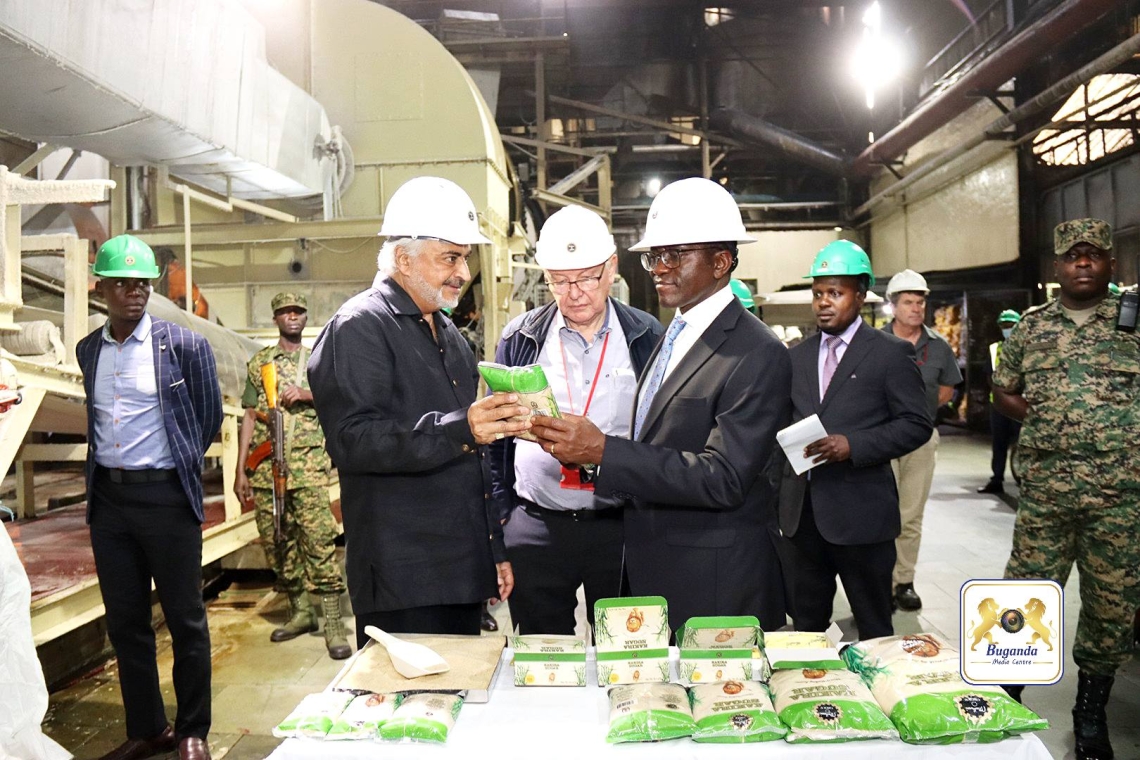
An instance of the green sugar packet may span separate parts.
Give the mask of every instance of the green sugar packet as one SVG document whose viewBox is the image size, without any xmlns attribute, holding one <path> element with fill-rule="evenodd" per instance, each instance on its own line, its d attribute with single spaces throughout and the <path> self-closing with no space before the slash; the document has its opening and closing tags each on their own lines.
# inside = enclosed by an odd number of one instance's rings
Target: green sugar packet
<svg viewBox="0 0 1140 760">
<path fill-rule="evenodd" d="M 491 362 L 479 362 L 478 370 L 490 389 L 494 392 L 518 393 L 519 403 L 529 408 L 531 415 L 539 415 L 551 417 L 561 417 L 554 395 L 542 367 L 537 364 L 513 367 Z M 537 440 L 530 432 L 524 432 L 517 436 L 528 440 Z"/>
<path fill-rule="evenodd" d="M 695 728 L 688 697 L 684 687 L 670 683 L 643 683 L 611 687 L 608 693 L 610 705 L 609 728 L 606 742 L 613 743 L 659 741 L 690 736 Z"/>
<path fill-rule="evenodd" d="M 729 681 L 721 683 L 703 684 L 690 687 L 689 696 L 695 724 L 695 730 L 692 737 L 695 742 L 718 743 L 745 743 L 767 741 L 784 738 L 788 730 L 781 722 L 774 709 L 768 692 L 763 684 L 753 681 Z"/>
<path fill-rule="evenodd" d="M 969 685 L 961 677 L 959 671 L 959 651 L 939 634 L 923 633 L 879 638 L 856 643 L 845 650 L 843 656 L 851 669 L 862 677 L 882 709 L 892 720 L 904 742 L 919 744 L 987 743 L 1025 732 L 1048 728 L 1048 721 L 1011 698 L 999 686 Z"/>
<path fill-rule="evenodd" d="M 805 669 L 799 670 L 780 670 L 773 673 L 769 685 L 776 710 L 782 723 L 790 729 L 786 739 L 790 743 L 811 742 L 841 742 L 871 739 L 898 739 L 898 733 L 858 675 L 846 670 Z"/>
<path fill-rule="evenodd" d="M 407 695 L 396 709 L 391 718 L 379 726 L 379 734 L 380 740 L 396 742 L 402 741 L 441 744 L 445 743 L 463 705 L 463 697 L 457 694 L 435 693 L 424 692 Z"/>
</svg>

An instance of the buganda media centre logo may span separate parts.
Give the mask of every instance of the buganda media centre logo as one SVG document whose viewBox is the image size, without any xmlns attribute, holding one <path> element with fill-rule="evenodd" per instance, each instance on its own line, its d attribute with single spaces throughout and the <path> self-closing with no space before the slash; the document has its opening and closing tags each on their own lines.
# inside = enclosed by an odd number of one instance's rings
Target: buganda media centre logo
<svg viewBox="0 0 1140 760">
<path fill-rule="evenodd" d="M 961 673 L 965 681 L 976 684 L 1027 684 L 1044 685 L 1058 682 L 1063 675 L 1064 615 L 1063 591 L 1057 583 L 1046 580 L 970 580 L 961 589 L 960 635 Z"/>
</svg>

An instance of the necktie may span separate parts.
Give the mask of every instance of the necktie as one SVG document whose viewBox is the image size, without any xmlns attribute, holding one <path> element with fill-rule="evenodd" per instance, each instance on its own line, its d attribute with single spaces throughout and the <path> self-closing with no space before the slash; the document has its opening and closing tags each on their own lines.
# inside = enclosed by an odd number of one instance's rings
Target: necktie
<svg viewBox="0 0 1140 760">
<path fill-rule="evenodd" d="M 841 336 L 827 336 L 825 339 L 827 346 L 827 354 L 824 362 L 823 369 L 821 393 L 821 398 L 825 395 L 839 363 L 838 349 L 842 342 Z"/>
<path fill-rule="evenodd" d="M 635 416 L 634 435 L 634 441 L 640 436 L 641 429 L 653 399 L 660 387 L 671 355 L 674 343 L 686 323 L 677 316 L 669 326 L 650 377 L 647 383 Z"/>
</svg>

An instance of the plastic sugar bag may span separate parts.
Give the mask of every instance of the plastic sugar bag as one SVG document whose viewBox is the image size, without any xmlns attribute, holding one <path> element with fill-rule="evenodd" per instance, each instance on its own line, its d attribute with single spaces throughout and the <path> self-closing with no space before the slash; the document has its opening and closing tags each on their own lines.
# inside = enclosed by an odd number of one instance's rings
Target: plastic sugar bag
<svg viewBox="0 0 1140 760">
<path fill-rule="evenodd" d="M 870 691 L 857 674 L 844 670 L 803 669 L 799 670 L 782 670 L 774 672 L 769 683 L 775 707 L 780 719 L 790 729 L 786 739 L 789 743 L 808 742 L 841 742 L 869 739 L 890 739 L 899 738 L 895 728 L 879 707 Z"/>
<path fill-rule="evenodd" d="M 666 683 L 644 683 L 611 687 L 608 693 L 610 705 L 609 730 L 606 742 L 613 743 L 659 741 L 690 736 L 695 728 L 686 690 L 678 684 Z"/>
<path fill-rule="evenodd" d="M 768 692 L 764 685 L 753 681 L 729 681 L 721 683 L 695 685 L 689 689 L 689 695 L 695 726 L 693 741 L 713 743 L 740 743 L 766 741 L 784 738 L 788 730 L 781 722 L 774 709 Z"/>
<path fill-rule="evenodd" d="M 349 740 L 372 739 L 377 736 L 379 727 L 393 716 L 395 710 L 403 699 L 400 694 L 362 694 L 356 696 L 340 716 L 335 720 L 326 737 L 327 740 Z"/>
<path fill-rule="evenodd" d="M 422 692 L 407 695 L 389 720 L 380 726 L 379 735 L 382 740 L 432 743 L 445 744 L 463 705 L 463 697 L 456 694 Z"/>
<path fill-rule="evenodd" d="M 926 744 L 981 743 L 997 741 L 1008 736 L 1048 728 L 1048 722 L 1011 698 L 999 686 L 975 686 L 967 684 L 960 676 L 958 650 L 938 634 L 918 634 L 878 638 L 857 643 L 846 649 L 843 655 L 852 670 L 860 674 L 881 707 L 894 723 L 903 741 Z"/>
<path fill-rule="evenodd" d="M 280 738 L 303 737 L 324 738 L 331 728 L 335 720 L 342 714 L 354 697 L 350 692 L 331 691 L 306 695 L 288 717 L 272 730 L 274 736 Z"/>
<path fill-rule="evenodd" d="M 28 578 L 6 529 L 0 529 L 0 717 L 0 758 L 11 757 L 27 760 L 63 760 L 72 756 L 69 752 L 42 733 L 41 725 L 47 710 L 49 699 L 42 668 L 34 644 L 30 616 L 31 589 Z"/>
</svg>

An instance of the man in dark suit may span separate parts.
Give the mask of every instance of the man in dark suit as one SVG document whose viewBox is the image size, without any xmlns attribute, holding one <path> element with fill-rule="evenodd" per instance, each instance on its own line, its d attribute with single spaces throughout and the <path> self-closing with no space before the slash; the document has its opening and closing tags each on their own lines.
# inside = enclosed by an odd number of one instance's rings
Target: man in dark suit
<svg viewBox="0 0 1140 760">
<path fill-rule="evenodd" d="M 895 540 L 901 528 L 898 494 L 890 461 L 918 448 L 930 438 L 933 424 L 926 410 L 925 391 L 912 344 L 864 324 L 859 314 L 872 281 L 870 261 L 860 247 L 847 241 L 837 241 L 820 250 L 811 269 L 813 309 L 820 332 L 791 349 L 793 418 L 796 422 L 817 413 L 828 435 L 806 447 L 804 454 L 821 464 L 798 478 L 786 467 L 780 495 L 780 527 L 793 548 L 794 623 L 798 631 L 824 631 L 830 624 L 838 574 L 851 606 L 860 640 L 894 634 L 891 618 L 892 572 L 896 559 Z"/>
<path fill-rule="evenodd" d="M 211 666 L 209 633 L 201 589 L 203 494 L 201 475 L 205 450 L 217 434 L 222 420 L 222 402 L 213 353 L 205 338 L 178 325 L 150 317 L 145 311 L 151 290 L 150 280 L 159 275 L 152 250 L 138 238 L 122 235 L 107 241 L 99 250 L 92 272 L 99 278 L 95 290 L 107 302 L 108 322 L 79 342 L 75 351 L 83 374 L 88 419 L 87 516 L 109 637 L 117 655 L 128 739 L 103 760 L 131 760 L 177 749 L 181 758 L 210 758 L 206 739 L 211 723 Z M 159 685 L 151 607 L 152 578 L 173 640 L 173 676 L 178 709 L 174 728 L 168 724 Z"/>
<path fill-rule="evenodd" d="M 469 196 L 455 183 L 436 177 L 417 177 L 403 184 L 388 202 L 381 234 L 388 237 L 380 252 L 374 286 L 345 302 L 321 332 L 309 362 L 309 382 L 329 452 L 340 476 L 348 585 L 356 620 L 358 649 L 369 640 L 363 628 L 369 624 L 390 632 L 479 634 L 483 600 L 507 599 L 515 583 L 503 543 L 501 526 L 490 496 L 491 472 L 482 445 L 529 428 L 528 408 L 517 403 L 517 394 L 496 394 L 477 401 L 477 368 L 469 345 L 441 309 L 454 308 L 470 275 L 467 263 L 473 244 L 490 242 L 480 233 L 476 210 Z"/>
<path fill-rule="evenodd" d="M 662 305 L 678 312 L 640 379 L 631 438 L 605 436 L 586 418 L 536 419 L 533 428 L 551 454 L 563 463 L 597 466 L 596 492 L 626 498 L 625 527 L 627 570 L 633 595 L 660 594 L 668 600 L 671 626 L 676 631 L 689 617 L 711 615 L 756 615 L 764 628 L 778 628 L 786 623 L 782 576 L 778 557 L 775 497 L 768 479 L 760 476 L 775 442 L 775 433 L 789 420 L 791 369 L 787 352 L 772 332 L 739 304 L 728 284 L 737 262 L 737 244 L 755 242 L 746 232 L 737 206 L 726 190 L 710 180 L 695 178 L 678 181 L 661 190 L 651 205 L 644 239 L 631 249 L 642 252 L 642 265 L 651 272 Z"/>
</svg>

